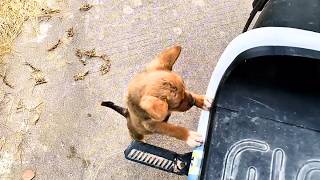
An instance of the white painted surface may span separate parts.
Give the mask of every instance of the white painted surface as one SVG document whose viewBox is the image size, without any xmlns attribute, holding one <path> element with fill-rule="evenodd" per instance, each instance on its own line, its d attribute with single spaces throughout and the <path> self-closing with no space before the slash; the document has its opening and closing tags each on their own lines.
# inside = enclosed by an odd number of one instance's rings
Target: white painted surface
<svg viewBox="0 0 320 180">
<path fill-rule="evenodd" d="M 303 48 L 312 50 L 316 50 L 320 51 L 320 33 L 317 33 L 305 30 L 283 27 L 266 27 L 262 28 L 254 29 L 240 35 L 231 42 L 227 47 L 221 56 L 214 71 L 212 75 L 207 89 L 206 96 L 210 97 L 214 99 L 220 82 L 224 74 L 227 69 L 239 54 L 249 49 L 262 46 L 287 46 L 299 48 Z M 209 112 L 203 111 L 201 112 L 198 128 L 198 132 L 202 134 L 205 138 L 207 129 L 209 114 Z"/>
</svg>

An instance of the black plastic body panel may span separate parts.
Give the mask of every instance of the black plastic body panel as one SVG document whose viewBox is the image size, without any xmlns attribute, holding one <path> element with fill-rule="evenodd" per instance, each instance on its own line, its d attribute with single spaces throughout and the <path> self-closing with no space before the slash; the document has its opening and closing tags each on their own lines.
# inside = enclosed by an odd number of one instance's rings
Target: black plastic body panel
<svg viewBox="0 0 320 180">
<path fill-rule="evenodd" d="M 289 47 L 256 47 L 240 54 L 226 72 L 223 80 L 220 84 L 215 101 L 215 108 L 211 109 L 207 138 L 205 145 L 205 154 L 201 174 L 201 179 L 241 180 L 245 179 L 260 180 L 279 180 L 303 179 L 320 180 L 320 53 L 316 51 Z"/>
<path fill-rule="evenodd" d="M 254 28 L 265 27 L 288 27 L 302 29 L 316 32 L 320 32 L 320 0 L 269 0 L 264 7 L 254 27 Z M 264 1 L 266 0 L 261 0 Z"/>
<path fill-rule="evenodd" d="M 258 115 L 265 118 L 297 126 L 320 131 L 320 60 L 315 60 L 299 57 L 277 56 L 266 56 L 249 60 L 239 65 L 238 66 L 224 85 L 223 85 L 218 98 L 217 106 L 236 111 L 245 111 L 248 115 L 253 116 Z"/>
</svg>

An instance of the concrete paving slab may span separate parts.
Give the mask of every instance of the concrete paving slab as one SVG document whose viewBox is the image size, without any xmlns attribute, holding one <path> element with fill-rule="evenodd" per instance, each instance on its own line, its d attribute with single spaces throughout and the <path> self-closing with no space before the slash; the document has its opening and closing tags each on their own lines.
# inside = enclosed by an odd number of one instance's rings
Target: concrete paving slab
<svg viewBox="0 0 320 180">
<path fill-rule="evenodd" d="M 20 36 L 16 39 L 13 53 L 5 57 L 0 69 L 7 71 L 8 80 L 14 85 L 13 90 L 0 82 L 0 179 L 19 179 L 24 170 L 30 168 L 36 171 L 36 179 L 183 179 L 187 178 L 170 174 L 127 161 L 123 155 L 123 151 L 130 142 L 125 121 L 120 115 L 99 105 L 102 100 L 111 100 L 118 104 L 124 105 L 124 97 L 129 80 L 138 72 L 161 50 L 175 44 L 180 44 L 183 48 L 182 53 L 174 68 L 184 79 L 189 89 L 199 93 L 205 93 L 211 74 L 219 57 L 229 42 L 241 32 L 251 8 L 250 0 L 220 0 L 210 1 L 204 0 L 162 1 L 140 0 L 119 1 L 113 0 L 92 0 L 87 2 L 94 6 L 88 11 L 82 13 L 78 10 L 83 2 L 75 0 L 60 0 L 56 2 L 49 0 L 49 6 L 60 8 L 62 12 L 48 20 L 39 23 L 39 32 L 35 33 L 31 22 L 27 21 Z M 98 54 L 105 54 L 111 59 L 111 70 L 102 76 L 98 69 L 103 62 L 98 58 L 89 59 L 85 67 L 75 54 L 77 48 L 89 50 L 94 48 Z M 157 135 L 147 137 L 147 142 L 182 153 L 192 150 L 186 144 L 174 139 Z M 200 112 L 197 108 L 193 108 L 187 112 L 174 114 L 169 121 L 195 130 Z M 47 83 L 36 86 L 32 74 L 33 70 L 24 64 L 26 61 L 43 72 Z M 74 74 L 90 71 L 84 80 L 74 81 Z M 75 34 L 70 38 L 66 38 L 66 31 L 73 26 Z M 62 38 L 62 44 L 52 51 L 46 51 Z"/>
</svg>

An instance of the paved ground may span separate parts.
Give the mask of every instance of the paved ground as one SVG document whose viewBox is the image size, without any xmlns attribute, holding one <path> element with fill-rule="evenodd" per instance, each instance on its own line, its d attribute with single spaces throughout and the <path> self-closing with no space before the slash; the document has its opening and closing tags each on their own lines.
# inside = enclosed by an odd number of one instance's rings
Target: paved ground
<svg viewBox="0 0 320 180">
<path fill-rule="evenodd" d="M 0 82 L 0 179 L 18 179 L 25 168 L 31 168 L 37 172 L 36 179 L 184 179 L 184 177 L 179 177 L 126 161 L 123 156 L 123 151 L 130 142 L 126 127 L 126 122 L 120 115 L 108 109 L 98 106 L 102 100 L 111 100 L 122 105 L 128 81 L 151 60 L 153 56 L 166 47 L 179 43 L 184 49 L 174 69 L 183 76 L 188 87 L 195 92 L 204 93 L 211 74 L 220 55 L 231 40 L 241 32 L 250 10 L 250 0 L 198 0 L 170 1 L 132 0 L 128 1 L 108 0 L 87 1 L 94 5 L 88 12 L 79 12 L 81 2 L 76 0 L 61 0 L 56 3 L 49 1 L 49 6 L 58 8 L 63 11 L 48 21 L 41 22 L 39 31 L 35 35 L 32 23 L 27 22 L 21 34 L 16 41 L 14 53 L 5 57 L 6 64 L 1 66 L 1 71 L 7 71 L 7 80 L 14 85 L 14 90 Z M 111 60 L 111 71 L 104 75 L 99 72 L 99 66 L 104 62 L 97 58 L 91 58 L 85 67 L 75 55 L 76 48 L 87 49 L 95 48 L 98 54 L 107 54 Z M 147 138 L 147 142 L 182 153 L 191 150 L 182 142 L 169 138 L 155 135 Z M 197 128 L 197 122 L 200 111 L 194 108 L 188 112 L 173 115 L 170 121 L 193 129 Z M 35 86 L 31 75 L 33 70 L 23 63 L 28 62 L 41 71 L 48 83 Z M 89 73 L 84 80 L 74 81 L 73 75 L 89 70 Z M 63 42 L 54 51 L 46 51 L 61 38 Z M 74 28 L 75 35 L 71 38 L 66 38 L 66 29 Z"/>
</svg>

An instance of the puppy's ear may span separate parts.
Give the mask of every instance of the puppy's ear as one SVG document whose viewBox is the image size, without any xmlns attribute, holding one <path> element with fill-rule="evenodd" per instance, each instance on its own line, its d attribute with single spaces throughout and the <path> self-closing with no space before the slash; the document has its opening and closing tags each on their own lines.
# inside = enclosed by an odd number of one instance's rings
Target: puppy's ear
<svg viewBox="0 0 320 180">
<path fill-rule="evenodd" d="M 163 121 L 166 117 L 168 114 L 168 104 L 160 99 L 152 96 L 143 96 L 140 102 L 140 107 L 146 111 L 152 118 L 156 120 Z"/>
<path fill-rule="evenodd" d="M 147 71 L 156 70 L 169 70 L 171 71 L 174 64 L 178 58 L 180 54 L 181 50 L 181 47 L 179 46 L 175 46 L 165 50 L 156 57 L 147 67 Z"/>
</svg>

